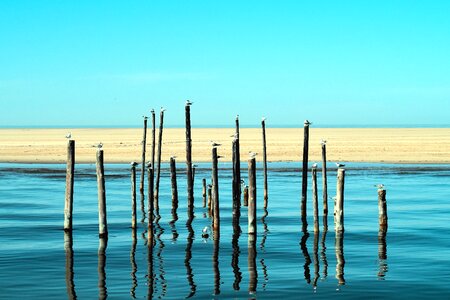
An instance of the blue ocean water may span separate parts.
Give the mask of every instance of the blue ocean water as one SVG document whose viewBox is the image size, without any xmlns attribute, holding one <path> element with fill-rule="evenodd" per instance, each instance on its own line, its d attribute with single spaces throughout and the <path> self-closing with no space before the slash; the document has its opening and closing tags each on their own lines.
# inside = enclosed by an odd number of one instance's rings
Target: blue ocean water
<svg viewBox="0 0 450 300">
<path fill-rule="evenodd" d="M 242 233 L 233 235 L 231 192 L 231 165 L 225 162 L 219 165 L 221 233 L 219 239 L 202 238 L 202 229 L 211 223 L 207 210 L 202 207 L 201 178 L 211 178 L 210 164 L 198 164 L 195 181 L 195 220 L 187 227 L 185 164 L 179 164 L 178 180 L 179 206 L 175 215 L 171 208 L 171 195 L 168 165 L 163 165 L 161 176 L 159 221 L 155 229 L 155 243 L 153 247 L 147 246 L 147 196 L 138 199 L 139 226 L 135 232 L 130 228 L 131 214 L 130 170 L 128 165 L 105 165 L 109 237 L 107 241 L 99 240 L 96 177 L 94 164 L 76 165 L 73 222 L 74 230 L 71 236 L 62 230 L 65 186 L 65 165 L 0 164 L 0 299 L 78 299 L 107 298 L 113 299 L 146 298 L 178 299 L 183 298 L 261 299 L 284 297 L 289 299 L 334 297 L 347 299 L 364 297 L 405 298 L 450 298 L 450 230 L 450 165 L 404 165 L 353 163 L 347 164 L 345 190 L 345 232 L 341 237 L 334 232 L 332 210 L 333 201 L 330 200 L 329 230 L 315 235 L 312 229 L 311 178 L 309 178 L 308 213 L 309 233 L 301 233 L 300 204 L 301 182 L 300 163 L 269 163 L 269 195 L 267 212 L 263 208 L 262 171 L 257 171 L 258 197 L 257 205 L 258 231 L 255 243 L 249 241 L 247 233 L 247 207 L 242 207 L 240 223 Z M 378 236 L 378 194 L 374 184 L 386 185 L 389 228 L 385 238 Z M 329 196 L 335 194 L 336 170 L 331 168 L 328 173 Z M 319 210 L 322 211 L 322 179 L 318 172 Z M 246 171 L 243 163 L 242 174 L 246 179 Z M 322 212 L 319 220 L 322 227 Z"/>
</svg>

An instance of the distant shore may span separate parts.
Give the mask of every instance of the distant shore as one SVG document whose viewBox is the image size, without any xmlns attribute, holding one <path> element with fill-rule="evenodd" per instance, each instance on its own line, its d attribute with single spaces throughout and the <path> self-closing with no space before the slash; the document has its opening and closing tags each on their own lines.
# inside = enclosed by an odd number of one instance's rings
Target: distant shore
<svg viewBox="0 0 450 300">
<path fill-rule="evenodd" d="M 450 128 L 318 128 L 310 127 L 309 161 L 321 162 L 321 139 L 327 140 L 327 161 L 352 162 L 419 163 L 450 163 Z M 95 163 L 95 149 L 93 145 L 102 141 L 106 163 L 127 163 L 140 160 L 142 147 L 141 142 L 144 129 L 136 128 L 123 128 L 29 129 L 0 129 L 0 163 L 64 163 L 66 159 L 66 149 L 67 141 L 65 136 L 69 130 L 76 142 L 76 163 Z M 275 162 L 300 161 L 302 158 L 303 128 L 266 128 L 268 161 Z M 193 162 L 209 162 L 211 158 L 211 140 L 222 144 L 218 154 L 224 156 L 221 161 L 231 161 L 231 144 L 234 128 L 192 128 Z M 163 130 L 162 162 L 167 162 L 172 155 L 176 155 L 179 162 L 185 161 L 185 135 L 184 128 L 168 128 Z M 240 133 L 241 159 L 244 163 L 247 159 L 249 151 L 262 153 L 261 128 L 242 128 Z M 151 152 L 151 130 L 147 131 L 147 158 Z M 258 155 L 256 160 L 263 160 Z"/>
</svg>

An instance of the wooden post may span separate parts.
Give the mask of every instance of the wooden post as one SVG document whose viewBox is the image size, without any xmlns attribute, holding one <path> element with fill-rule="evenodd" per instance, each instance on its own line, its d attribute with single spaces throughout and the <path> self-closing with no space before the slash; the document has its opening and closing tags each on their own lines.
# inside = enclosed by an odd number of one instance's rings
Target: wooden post
<svg viewBox="0 0 450 300">
<path fill-rule="evenodd" d="M 161 157 L 162 141 L 163 127 L 164 113 L 165 109 L 161 109 L 160 116 L 159 134 L 158 137 L 158 155 L 157 153 L 158 164 L 156 176 L 155 188 L 154 197 L 154 205 L 155 209 L 159 210 L 159 184 L 160 180 L 161 162 Z"/>
<path fill-rule="evenodd" d="M 336 196 L 336 200 L 334 208 L 334 212 L 335 228 L 336 232 L 343 232 L 344 230 L 344 193 L 345 173 L 345 169 L 341 168 L 338 168 L 337 175 L 337 183 Z"/>
<path fill-rule="evenodd" d="M 136 222 L 137 217 L 136 210 L 136 164 L 134 163 L 132 163 L 131 170 L 131 185 L 132 201 L 131 205 L 132 211 L 132 217 L 131 224 L 131 228 L 136 228 L 137 220 Z"/>
<path fill-rule="evenodd" d="M 302 176 L 302 186 L 301 209 L 301 216 L 303 227 L 303 231 L 306 231 L 307 225 L 307 182 L 308 162 L 309 140 L 309 126 L 310 122 L 307 120 L 305 120 L 304 125 L 304 132 L 303 153 Z"/>
<path fill-rule="evenodd" d="M 206 207 L 207 201 L 206 203 L 207 199 L 207 193 L 206 178 L 203 178 L 202 181 L 202 193 L 203 203 L 203 207 Z"/>
<path fill-rule="evenodd" d="M 194 203 L 193 176 L 192 167 L 192 147 L 191 130 L 190 109 L 191 103 L 187 100 L 185 107 L 185 123 L 186 145 L 186 158 L 187 180 L 187 193 L 188 207 L 188 211 L 190 215 L 193 213 Z"/>
<path fill-rule="evenodd" d="M 153 210 L 154 210 L 153 204 L 154 194 L 153 190 L 154 180 L 154 172 L 153 168 L 151 164 L 147 164 L 148 176 L 148 238 L 147 243 L 149 247 L 153 246 L 154 237 L 153 239 L 154 231 L 153 220 L 154 214 Z"/>
<path fill-rule="evenodd" d="M 141 169 L 140 186 L 140 192 L 142 195 L 144 191 L 144 187 L 145 167 L 146 150 L 146 146 L 147 126 L 147 119 L 148 119 L 145 115 L 144 118 L 144 127 L 142 145 L 142 159 L 141 163 L 142 163 Z"/>
<path fill-rule="evenodd" d="M 240 186 L 241 179 L 240 160 L 240 132 L 239 119 L 239 115 L 237 115 L 235 121 L 235 129 L 236 149 L 236 160 L 235 164 L 236 168 L 236 180 L 239 184 L 238 189 L 238 194 L 240 200 L 241 194 L 241 184 Z"/>
<path fill-rule="evenodd" d="M 317 233 L 319 232 L 319 225 L 318 206 L 318 200 L 317 181 L 317 168 L 314 166 L 312 169 L 312 183 L 313 203 L 313 208 L 314 228 L 314 232 Z"/>
<path fill-rule="evenodd" d="M 328 202 L 327 181 L 327 170 L 326 149 L 326 143 L 324 140 L 321 145 L 322 151 L 322 173 L 323 193 L 323 225 L 324 231 L 328 231 Z"/>
<path fill-rule="evenodd" d="M 248 234 L 256 234 L 257 230 L 256 221 L 256 159 L 252 158 L 248 160 L 248 169 L 249 189 L 248 212 Z"/>
<path fill-rule="evenodd" d="M 67 149 L 67 158 L 66 181 L 65 203 L 64 212 L 64 231 L 72 231 L 72 224 L 73 202 L 74 176 L 75 158 L 75 141 L 69 139 Z"/>
<path fill-rule="evenodd" d="M 98 199 L 99 221 L 99 237 L 107 237 L 108 233 L 107 224 L 106 199 L 105 187 L 104 170 L 104 157 L 102 149 L 98 149 L 96 159 L 97 157 L 96 170 L 97 177 L 98 193 Z"/>
<path fill-rule="evenodd" d="M 232 176 L 232 207 L 232 211 L 233 217 L 236 217 L 240 216 L 240 181 L 238 181 L 238 177 L 241 177 L 237 174 L 239 173 L 239 168 L 237 156 L 237 146 L 238 140 L 235 138 L 232 142 L 232 167 L 233 171 Z"/>
<path fill-rule="evenodd" d="M 212 151 L 212 193 L 213 215 L 213 229 L 215 233 L 219 234 L 220 232 L 220 223 L 219 200 L 219 196 L 218 173 L 218 167 L 217 148 L 213 146 Z"/>
<path fill-rule="evenodd" d="M 171 157 L 170 160 L 170 165 L 171 181 L 172 201 L 172 207 L 178 207 L 178 194 L 177 187 L 176 168 L 176 162 L 174 157 Z"/>
<path fill-rule="evenodd" d="M 266 133 L 265 122 L 265 118 L 263 118 L 261 123 L 262 127 L 262 131 L 263 149 L 263 165 L 264 185 L 264 208 L 268 209 L 267 208 L 268 204 L 268 188 L 267 169 L 267 161 L 266 142 Z"/>
<path fill-rule="evenodd" d="M 152 142 L 151 161 L 151 165 L 153 170 L 153 174 L 154 176 L 155 164 L 155 155 L 156 137 L 156 120 L 155 113 L 154 109 L 151 110 L 152 118 Z M 154 191 L 152 191 L 152 195 L 154 195 Z M 154 183 L 153 181 L 153 185 L 154 187 Z M 153 197 L 152 198 L 153 200 Z"/>
<path fill-rule="evenodd" d="M 384 189 L 378 189 L 378 198 L 379 218 L 379 232 L 384 233 L 386 233 L 388 228 L 387 203 L 386 205 L 386 190 Z"/>
<path fill-rule="evenodd" d="M 247 184 L 244 188 L 243 195 L 243 205 L 247 207 L 248 205 L 249 192 L 249 188 Z"/>
</svg>

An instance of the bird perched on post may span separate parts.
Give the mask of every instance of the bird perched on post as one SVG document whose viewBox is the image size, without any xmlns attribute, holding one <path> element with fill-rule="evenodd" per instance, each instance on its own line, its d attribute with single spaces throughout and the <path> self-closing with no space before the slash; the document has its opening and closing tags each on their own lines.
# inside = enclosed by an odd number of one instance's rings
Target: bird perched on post
<svg viewBox="0 0 450 300">
<path fill-rule="evenodd" d="M 152 108 L 150 112 L 153 114 L 155 113 L 155 110 Z"/>
<path fill-rule="evenodd" d="M 313 123 L 311 122 L 310 121 L 306 119 L 304 122 L 305 127 L 307 125 L 309 125 Z"/>
<path fill-rule="evenodd" d="M 251 158 L 255 158 L 258 153 L 250 151 L 249 152 L 249 157 Z"/>
<path fill-rule="evenodd" d="M 163 107 L 161 107 L 160 111 L 163 112 L 167 110 Z"/>
<path fill-rule="evenodd" d="M 384 184 L 377 184 L 373 186 L 377 187 L 379 190 L 384 190 L 385 188 Z"/>
<path fill-rule="evenodd" d="M 345 166 L 345 164 L 337 163 L 336 164 L 337 168 L 340 168 Z"/>
<path fill-rule="evenodd" d="M 72 136 L 71 132 L 68 132 L 65 137 L 68 139 L 70 139 Z"/>
<path fill-rule="evenodd" d="M 219 143 L 217 143 L 213 141 L 211 141 L 212 147 L 218 147 L 222 145 Z"/>
<path fill-rule="evenodd" d="M 321 139 L 321 143 L 320 141 L 321 145 L 325 145 L 327 142 L 327 140 Z"/>
<path fill-rule="evenodd" d="M 144 115 L 142 116 L 145 121 L 146 119 L 147 121 L 148 117 Z"/>
<path fill-rule="evenodd" d="M 190 106 L 195 102 L 189 101 L 191 100 L 186 100 L 186 106 Z"/>
<path fill-rule="evenodd" d="M 317 163 L 314 163 L 312 166 L 312 168 L 317 168 Z"/>
<path fill-rule="evenodd" d="M 266 117 L 262 117 L 262 120 L 263 122 L 266 121 L 267 118 Z"/>
<path fill-rule="evenodd" d="M 133 161 L 130 163 L 131 167 L 135 167 L 139 164 L 137 162 Z"/>
<path fill-rule="evenodd" d="M 148 169 L 152 168 L 152 163 L 150 162 L 148 162 L 147 161 L 146 166 Z"/>
<path fill-rule="evenodd" d="M 101 142 L 98 143 L 98 144 L 91 146 L 94 147 L 98 147 L 96 148 L 101 149 L 103 147 L 103 143 Z"/>
</svg>

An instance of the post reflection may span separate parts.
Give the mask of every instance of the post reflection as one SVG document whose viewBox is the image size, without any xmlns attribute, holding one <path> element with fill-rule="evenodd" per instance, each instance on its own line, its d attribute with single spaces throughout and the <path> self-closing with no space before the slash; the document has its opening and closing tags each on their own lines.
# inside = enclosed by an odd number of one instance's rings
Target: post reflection
<svg viewBox="0 0 450 300">
<path fill-rule="evenodd" d="M 130 255 L 131 273 L 131 286 L 130 293 L 131 297 L 135 299 L 136 297 L 137 278 L 136 276 L 137 270 L 137 266 L 136 262 L 135 257 L 137 242 L 137 232 L 136 228 L 132 228 L 132 243 L 130 251 Z"/>
<path fill-rule="evenodd" d="M 74 282 L 74 271 L 73 269 L 74 265 L 73 256 L 74 258 L 72 231 L 65 231 L 64 234 L 64 245 L 66 261 L 65 268 L 65 276 L 68 299 L 77 299 Z"/>
<path fill-rule="evenodd" d="M 171 208 L 172 219 L 169 223 L 172 233 L 172 240 L 173 242 L 177 241 L 177 239 L 179 235 L 177 231 L 176 224 L 176 223 L 179 218 L 178 219 L 177 208 L 179 206 L 175 205 Z"/>
<path fill-rule="evenodd" d="M 191 225 L 192 221 L 192 220 L 188 222 L 187 222 L 186 226 L 188 231 L 187 243 L 185 253 L 186 254 L 184 264 L 185 262 L 186 272 L 187 278 L 190 290 L 190 291 L 189 295 L 185 298 L 189 298 L 194 296 L 196 292 L 197 285 L 195 284 L 193 270 L 191 265 L 192 253 L 192 248 L 194 237 L 194 231 Z"/>
<path fill-rule="evenodd" d="M 240 283 L 242 280 L 242 272 L 240 271 L 239 264 L 240 247 L 239 246 L 239 238 L 241 233 L 241 229 L 239 225 L 239 223 L 234 223 L 233 226 L 232 247 L 233 252 L 232 253 L 232 258 L 231 265 L 233 270 L 234 276 L 233 289 L 237 291 L 240 290 Z"/>
<path fill-rule="evenodd" d="M 384 280 L 385 276 L 386 276 L 386 272 L 388 272 L 387 255 L 386 232 L 387 231 L 380 230 L 378 236 L 378 260 L 379 266 L 378 279 L 380 280 Z"/>
<path fill-rule="evenodd" d="M 141 223 L 145 223 L 146 216 L 145 207 L 145 197 L 143 192 L 141 192 L 140 196 L 140 200 L 141 216 L 142 216 L 141 219 Z"/>
<path fill-rule="evenodd" d="M 325 280 L 327 278 L 328 274 L 328 263 L 326 253 L 326 238 L 327 232 L 326 230 L 322 233 L 321 246 L 321 251 L 320 255 L 323 265 L 323 278 L 321 279 Z"/>
<path fill-rule="evenodd" d="M 338 285 L 345 285 L 344 272 L 345 261 L 344 256 L 343 242 L 344 238 L 344 233 L 342 232 L 336 232 L 335 239 L 335 249 L 337 265 L 336 266 L 336 278 L 338 281 Z"/>
<path fill-rule="evenodd" d="M 249 283 L 248 292 L 252 295 L 256 294 L 257 282 L 257 277 L 256 258 L 257 253 L 256 252 L 256 235 L 252 234 L 248 234 L 248 265 Z"/>
<path fill-rule="evenodd" d="M 154 289 L 154 280 L 153 259 L 153 246 L 152 244 L 148 244 L 147 251 L 148 268 L 147 273 L 147 288 L 148 286 L 147 295 L 147 299 L 153 299 Z"/>
<path fill-rule="evenodd" d="M 313 252 L 314 273 L 313 285 L 314 289 L 316 289 L 318 280 L 320 278 L 319 267 L 319 257 L 318 253 L 319 243 L 319 232 L 314 232 Z"/>
<path fill-rule="evenodd" d="M 214 283 L 214 291 L 213 295 L 219 295 L 220 293 L 220 280 L 219 259 L 219 255 L 220 239 L 220 235 L 215 232 L 214 231 L 213 244 L 213 254 L 212 259 L 213 263 Z"/>
<path fill-rule="evenodd" d="M 309 237 L 309 233 L 306 231 L 305 233 L 304 231 L 302 238 L 301 237 L 300 247 L 305 260 L 304 267 L 304 277 L 307 283 L 310 284 L 311 280 L 310 270 L 309 266 L 311 263 L 311 258 L 308 251 L 306 244 Z"/>
<path fill-rule="evenodd" d="M 99 299 L 106 299 L 107 297 L 106 276 L 105 268 L 106 262 L 106 255 L 107 241 L 108 241 L 107 237 L 101 237 L 99 238 L 98 259 L 98 281 L 99 295 Z"/>
<path fill-rule="evenodd" d="M 263 226 L 263 232 L 261 241 L 260 245 L 261 253 L 264 254 L 265 252 L 265 245 L 267 237 L 269 232 L 268 225 L 266 221 L 266 219 L 268 215 L 268 211 L 266 207 L 264 207 L 263 210 L 263 215 L 261 219 Z M 265 263 L 264 257 L 263 259 L 262 257 L 260 261 L 263 273 L 264 281 L 262 285 L 262 289 L 265 290 L 268 280 L 268 269 Z"/>
</svg>

